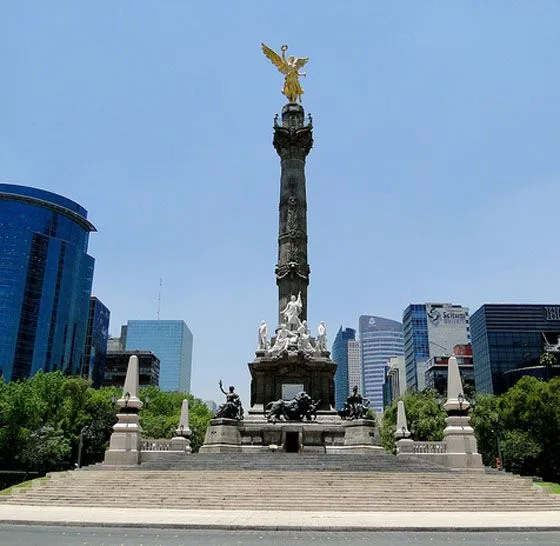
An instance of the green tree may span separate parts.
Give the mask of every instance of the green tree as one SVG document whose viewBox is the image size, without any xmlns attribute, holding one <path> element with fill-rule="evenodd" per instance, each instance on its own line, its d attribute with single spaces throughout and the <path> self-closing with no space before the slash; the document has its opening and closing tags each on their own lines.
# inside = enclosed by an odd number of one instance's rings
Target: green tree
<svg viewBox="0 0 560 546">
<path fill-rule="evenodd" d="M 44 472 L 51 470 L 58 470 L 68 465 L 68 458 L 71 452 L 71 448 L 69 439 L 65 437 L 63 431 L 47 425 L 39 428 L 28 436 L 20 454 L 20 459 L 27 469 L 35 471 Z"/>
<path fill-rule="evenodd" d="M 175 434 L 179 421 L 182 403 L 185 398 L 189 400 L 189 420 L 192 433 L 190 439 L 193 452 L 197 452 L 204 440 L 205 433 L 212 415 L 205 403 L 189 394 L 174 392 L 165 392 L 154 386 L 149 386 L 141 389 L 140 398 L 144 402 L 144 406 L 140 413 L 141 424 L 144 437 L 156 439 L 172 438 Z"/>
<path fill-rule="evenodd" d="M 538 458 L 542 455 L 543 449 L 541 444 L 532 437 L 529 433 L 518 430 L 509 430 L 504 432 L 502 452 L 503 452 L 503 462 L 506 469 L 514 473 L 527 475 L 532 474 L 537 467 Z"/>
<path fill-rule="evenodd" d="M 91 464 L 102 460 L 115 422 L 118 409 L 113 400 L 122 396 L 122 389 L 110 388 L 94 389 L 89 381 L 80 377 L 69 377 L 60 372 L 44 373 L 40 371 L 33 377 L 24 380 L 5 383 L 0 377 L 0 469 L 40 470 L 44 472 L 73 466 L 77 462 L 80 443 L 82 439 L 82 464 Z M 189 399 L 190 412 L 191 444 L 195 452 L 202 445 L 205 433 L 212 415 L 204 403 L 190 395 L 174 392 L 162 392 L 156 387 L 147 387 L 141 390 L 140 397 L 146 403 L 140 415 L 145 437 L 160 438 L 172 438 L 178 425 L 183 398 Z"/>
<path fill-rule="evenodd" d="M 410 392 L 400 399 L 404 402 L 407 419 L 408 427 L 412 434 L 414 440 L 425 441 L 442 441 L 446 414 L 439 404 L 437 391 L 430 389 L 418 392 Z M 381 438 L 382 444 L 388 451 L 394 451 L 398 400 L 395 400 L 392 404 L 384 413 L 381 428 Z"/>
<path fill-rule="evenodd" d="M 503 432 L 503 425 L 499 397 L 488 394 L 478 394 L 475 398 L 474 408 L 471 414 L 470 423 L 474 429 L 479 451 L 486 466 L 496 466 L 496 461 L 497 457 L 502 458 L 501 448 L 501 444 Z"/>
<path fill-rule="evenodd" d="M 505 432 L 516 432 L 520 434 L 510 436 L 509 443 L 504 440 L 507 463 L 515 465 L 516 471 L 520 471 L 526 474 L 535 474 L 552 481 L 560 476 L 560 378 L 555 378 L 548 382 L 540 380 L 534 377 L 524 376 L 516 384 L 500 397 L 501 418 Z M 518 447 L 521 443 L 518 438 L 523 438 L 527 444 L 527 456 L 523 461 Z M 509 457 L 509 449 L 512 449 L 512 457 Z M 506 463 L 506 469 L 513 469 Z"/>
<path fill-rule="evenodd" d="M 547 382 L 528 376 L 522 378 L 502 396 L 478 395 L 471 420 L 478 442 L 478 448 L 486 465 L 494 465 L 497 456 L 501 456 L 506 470 L 527 475 L 538 475 L 550 481 L 558 481 L 560 477 L 560 378 L 555 378 Z"/>
</svg>

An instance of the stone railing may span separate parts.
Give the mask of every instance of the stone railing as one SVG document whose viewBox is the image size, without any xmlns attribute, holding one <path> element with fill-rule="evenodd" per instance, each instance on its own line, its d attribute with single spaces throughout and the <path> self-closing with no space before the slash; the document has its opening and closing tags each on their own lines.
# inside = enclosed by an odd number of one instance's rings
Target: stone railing
<svg viewBox="0 0 560 546">
<path fill-rule="evenodd" d="M 161 452 L 162 451 L 172 451 L 172 439 L 143 439 L 141 445 L 141 451 Z"/>
<path fill-rule="evenodd" d="M 416 455 L 434 454 L 438 455 L 447 453 L 447 447 L 445 442 L 415 441 L 413 445 L 413 453 Z"/>
</svg>

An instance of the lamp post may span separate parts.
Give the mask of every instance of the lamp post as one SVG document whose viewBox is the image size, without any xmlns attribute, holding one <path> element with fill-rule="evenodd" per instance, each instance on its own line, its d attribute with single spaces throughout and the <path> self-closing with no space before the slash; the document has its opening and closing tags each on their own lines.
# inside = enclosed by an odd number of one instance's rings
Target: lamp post
<svg viewBox="0 0 560 546">
<path fill-rule="evenodd" d="M 79 439 L 79 447 L 78 454 L 77 467 L 81 469 L 83 447 L 84 439 L 84 437 L 87 433 L 89 429 L 89 425 L 85 425 L 81 430 L 80 432 Z"/>
<path fill-rule="evenodd" d="M 501 449 L 501 436 L 499 431 L 497 427 L 492 429 L 491 430 L 491 431 L 494 435 L 496 440 L 498 459 L 500 467 L 498 470 L 502 470 L 503 468 L 503 461 Z"/>
</svg>

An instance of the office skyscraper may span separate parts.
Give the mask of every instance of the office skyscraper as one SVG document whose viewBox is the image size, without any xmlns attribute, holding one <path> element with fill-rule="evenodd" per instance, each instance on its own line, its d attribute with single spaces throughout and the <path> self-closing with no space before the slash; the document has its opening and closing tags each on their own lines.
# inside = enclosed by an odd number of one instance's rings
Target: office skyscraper
<svg viewBox="0 0 560 546">
<path fill-rule="evenodd" d="M 332 345 L 331 358 L 337 365 L 337 369 L 334 376 L 335 386 L 335 403 L 337 409 L 342 409 L 345 402 L 351 391 L 353 386 L 358 385 L 361 389 L 361 380 L 359 354 L 359 343 L 355 338 L 356 330 L 349 328 L 343 329 L 341 326 Z"/>
<path fill-rule="evenodd" d="M 452 354 L 454 346 L 470 343 L 469 320 L 469 309 L 458 305 L 443 303 L 426 303 L 424 304 L 410 304 L 403 313 L 403 321 L 405 352 L 405 362 L 407 387 L 414 390 L 423 390 L 425 386 L 425 364 L 428 359 L 437 356 L 448 356 Z"/>
<path fill-rule="evenodd" d="M 539 305 L 531 304 L 485 304 L 472 315 L 471 321 L 475 382 L 477 392 L 486 393 L 501 394 L 513 385 L 524 374 L 547 379 L 560 374 L 560 305 L 556 304 Z M 556 365 L 544 366 L 540 364 L 540 357 L 545 351 L 554 354 L 556 358 Z"/>
<path fill-rule="evenodd" d="M 377 413 L 382 413 L 384 406 L 384 385 L 387 366 L 390 358 L 404 355 L 403 328 L 400 322 L 378 316 L 362 315 L 359 319 L 359 332 L 361 355 L 363 390 L 364 396 L 370 400 L 370 407 Z"/>
<path fill-rule="evenodd" d="M 109 309 L 95 296 L 91 296 L 90 300 L 86 339 L 85 353 L 81 373 L 82 375 L 91 379 L 94 387 L 102 387 L 105 377 L 106 361 L 110 315 Z"/>
<path fill-rule="evenodd" d="M 127 322 L 125 351 L 136 351 L 140 350 L 151 351 L 159 358 L 160 364 L 159 387 L 165 391 L 191 392 L 191 376 L 193 337 L 191 332 L 183 320 L 130 320 Z"/>
<path fill-rule="evenodd" d="M 29 377 L 39 370 L 49 371 L 60 370 L 70 374 L 78 374 L 83 363 L 89 305 L 95 260 L 87 254 L 89 234 L 96 229 L 87 219 L 87 211 L 76 203 L 60 195 L 34 188 L 0 183 L 0 308 L 2 319 L 0 326 L 0 374 L 7 381 Z"/>
</svg>

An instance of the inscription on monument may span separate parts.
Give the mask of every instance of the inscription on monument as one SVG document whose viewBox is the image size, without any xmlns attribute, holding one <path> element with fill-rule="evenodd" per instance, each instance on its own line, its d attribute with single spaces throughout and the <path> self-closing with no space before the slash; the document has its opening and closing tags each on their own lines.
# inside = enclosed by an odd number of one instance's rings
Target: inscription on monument
<svg viewBox="0 0 560 546">
<path fill-rule="evenodd" d="M 282 400 L 290 400 L 296 397 L 296 395 L 304 390 L 304 384 L 282 384 Z"/>
</svg>

